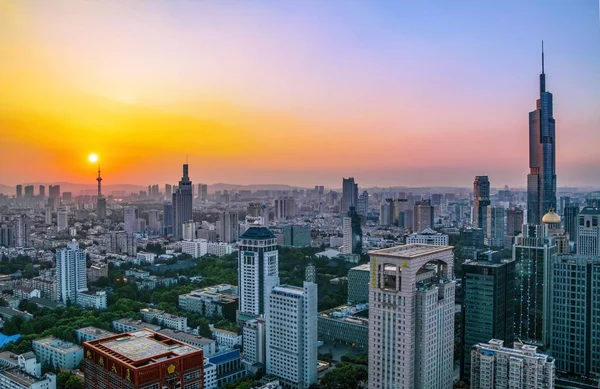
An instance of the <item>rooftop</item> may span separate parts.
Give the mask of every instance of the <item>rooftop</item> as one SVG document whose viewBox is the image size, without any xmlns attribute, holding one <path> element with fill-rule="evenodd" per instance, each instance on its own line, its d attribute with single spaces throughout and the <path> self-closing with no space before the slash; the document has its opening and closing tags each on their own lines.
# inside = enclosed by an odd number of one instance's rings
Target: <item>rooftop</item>
<svg viewBox="0 0 600 389">
<path fill-rule="evenodd" d="M 6 377 L 10 380 L 17 383 L 22 386 L 28 388 L 37 382 L 39 380 L 34 377 L 22 371 L 17 368 L 12 368 L 6 370 L 0 371 L 0 374 Z"/>
<path fill-rule="evenodd" d="M 266 227 L 262 226 L 255 226 L 251 225 L 242 235 L 239 239 L 265 240 L 268 239 L 275 239 L 276 237 L 270 229 Z"/>
<path fill-rule="evenodd" d="M 287 285 L 281 285 L 273 288 L 273 292 L 275 292 L 294 295 L 297 296 L 303 296 L 304 292 L 304 289 L 300 287 L 293 286 Z"/>
<path fill-rule="evenodd" d="M 79 345 L 59 339 L 52 337 L 48 337 L 46 338 L 33 340 L 33 344 L 38 344 L 42 346 L 52 348 L 60 352 L 75 352 L 81 349 Z"/>
<path fill-rule="evenodd" d="M 211 328 L 211 332 L 216 332 L 232 336 L 237 336 L 239 335 L 235 332 L 222 329 L 218 328 Z"/>
<path fill-rule="evenodd" d="M 581 210 L 579 214 L 582 215 L 600 215 L 600 208 L 596 207 L 586 206 Z"/>
<path fill-rule="evenodd" d="M 440 246 L 424 244 L 409 244 L 378 250 L 370 251 L 368 255 L 387 256 L 398 257 L 410 259 L 432 254 L 450 251 L 455 247 L 451 246 Z"/>
<path fill-rule="evenodd" d="M 144 322 L 140 320 L 133 319 L 127 318 L 121 318 L 123 319 L 118 319 L 114 321 L 122 324 L 138 328 L 138 329 L 142 329 L 147 328 L 151 330 L 159 330 L 161 327 L 158 325 L 156 325 Z"/>
<path fill-rule="evenodd" d="M 86 343 L 91 347 L 117 358 L 128 364 L 138 367 L 150 364 L 200 351 L 199 349 L 158 333 L 146 329 L 133 332 L 121 334 L 108 338 L 96 340 Z"/>
<path fill-rule="evenodd" d="M 182 331 L 178 331 L 170 329 L 163 329 L 157 332 L 172 338 L 181 340 L 182 342 L 200 344 L 204 345 L 205 344 L 210 344 L 215 342 L 214 340 L 200 336 L 193 335 Z"/>
<path fill-rule="evenodd" d="M 91 326 L 82 328 L 76 330 L 76 332 L 86 334 L 88 334 L 100 337 L 108 337 L 116 334 L 113 333 L 113 332 L 98 328 L 96 327 Z"/>
<path fill-rule="evenodd" d="M 361 271 L 365 271 L 370 272 L 370 265 L 368 264 L 363 264 L 358 266 L 357 266 L 350 269 L 350 270 Z"/>
</svg>

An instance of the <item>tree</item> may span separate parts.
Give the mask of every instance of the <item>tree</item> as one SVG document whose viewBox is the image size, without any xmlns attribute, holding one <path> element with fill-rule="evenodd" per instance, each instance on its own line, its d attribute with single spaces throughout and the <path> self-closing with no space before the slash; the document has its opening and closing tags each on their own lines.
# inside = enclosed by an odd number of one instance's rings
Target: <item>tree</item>
<svg viewBox="0 0 600 389">
<path fill-rule="evenodd" d="M 84 385 L 83 381 L 75 375 L 71 375 L 66 383 L 65 388 L 66 389 L 83 389 Z"/>
</svg>

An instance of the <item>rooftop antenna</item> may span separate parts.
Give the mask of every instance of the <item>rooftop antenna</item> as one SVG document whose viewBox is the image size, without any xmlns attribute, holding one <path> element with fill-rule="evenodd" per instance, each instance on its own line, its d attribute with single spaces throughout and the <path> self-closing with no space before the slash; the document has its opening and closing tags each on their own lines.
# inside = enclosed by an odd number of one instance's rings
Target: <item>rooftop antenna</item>
<svg viewBox="0 0 600 389">
<path fill-rule="evenodd" d="M 542 39 L 542 74 L 544 74 L 545 73 L 544 68 L 544 43 Z"/>
<path fill-rule="evenodd" d="M 545 75 L 544 62 L 544 56 L 543 39 L 542 41 L 542 72 L 540 75 L 540 93 L 542 93 L 546 91 Z"/>
</svg>

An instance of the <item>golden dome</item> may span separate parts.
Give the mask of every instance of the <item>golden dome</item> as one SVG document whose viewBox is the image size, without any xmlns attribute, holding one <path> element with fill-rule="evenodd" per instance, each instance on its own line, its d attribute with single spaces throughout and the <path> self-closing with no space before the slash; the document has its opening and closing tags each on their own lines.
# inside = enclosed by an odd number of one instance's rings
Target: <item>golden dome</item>
<svg viewBox="0 0 600 389">
<path fill-rule="evenodd" d="M 559 224 L 561 223 L 561 219 L 559 215 L 555 213 L 554 209 L 550 209 L 550 211 L 543 216 L 542 221 L 543 224 Z"/>
</svg>

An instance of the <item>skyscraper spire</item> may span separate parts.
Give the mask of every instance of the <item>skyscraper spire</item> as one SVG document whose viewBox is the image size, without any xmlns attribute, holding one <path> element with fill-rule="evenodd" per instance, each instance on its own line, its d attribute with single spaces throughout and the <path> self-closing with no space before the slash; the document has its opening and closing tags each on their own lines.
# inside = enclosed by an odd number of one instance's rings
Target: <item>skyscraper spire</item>
<svg viewBox="0 0 600 389">
<path fill-rule="evenodd" d="M 542 72 L 540 75 L 540 93 L 542 93 L 546 91 L 545 84 L 545 78 L 544 59 L 544 54 L 543 39 L 542 42 Z"/>
<path fill-rule="evenodd" d="M 101 197 L 101 182 L 102 180 L 100 170 L 100 165 L 98 165 L 98 176 L 96 180 L 97 180 L 98 184 L 98 197 Z"/>
</svg>

